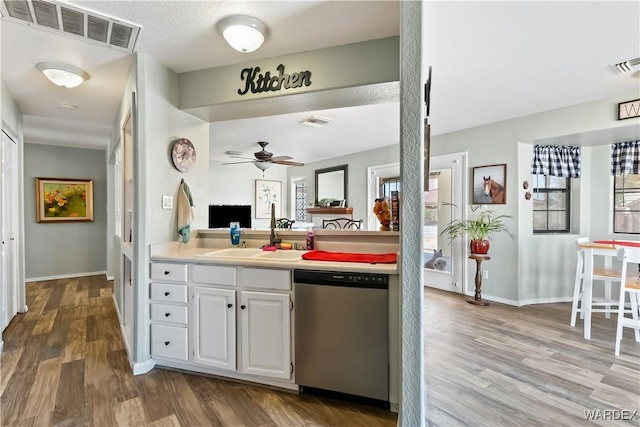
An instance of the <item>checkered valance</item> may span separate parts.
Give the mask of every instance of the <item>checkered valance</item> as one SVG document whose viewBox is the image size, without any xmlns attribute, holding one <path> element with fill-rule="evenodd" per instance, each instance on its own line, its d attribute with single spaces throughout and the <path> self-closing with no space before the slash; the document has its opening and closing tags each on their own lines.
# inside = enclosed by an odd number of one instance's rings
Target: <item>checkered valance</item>
<svg viewBox="0 0 640 427">
<path fill-rule="evenodd" d="M 640 174 L 640 141 L 632 141 L 626 142 L 612 144 L 611 155 L 611 175 L 617 175 L 626 173 L 631 174 Z"/>
<path fill-rule="evenodd" d="M 581 152 L 580 147 L 576 146 L 535 145 L 531 169 L 532 175 L 541 175 L 572 178 L 579 178 L 581 169 Z"/>
</svg>

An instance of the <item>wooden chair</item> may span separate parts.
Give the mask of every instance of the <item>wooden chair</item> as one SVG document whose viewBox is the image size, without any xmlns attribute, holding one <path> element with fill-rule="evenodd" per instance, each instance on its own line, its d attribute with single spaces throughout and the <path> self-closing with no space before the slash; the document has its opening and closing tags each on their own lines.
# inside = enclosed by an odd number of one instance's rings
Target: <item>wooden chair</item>
<svg viewBox="0 0 640 427">
<path fill-rule="evenodd" d="M 610 268 L 612 259 L 619 256 L 619 250 L 610 245 L 590 244 L 587 238 L 580 238 L 576 240 L 577 256 L 576 272 L 570 326 L 575 327 L 578 312 L 581 318 L 585 320 L 585 327 L 584 337 L 589 340 L 590 336 L 591 312 L 604 312 L 606 318 L 610 318 L 611 312 L 618 309 L 618 301 L 611 298 L 611 282 L 621 282 L 620 270 Z M 593 298 L 593 290 L 595 282 L 604 284 L 604 298 Z M 596 258 L 604 258 L 604 268 L 594 268 Z M 591 281 L 590 289 L 585 289 L 585 282 Z M 592 271 L 587 271 L 590 264 Z M 584 299 L 589 297 L 590 301 Z"/>
<path fill-rule="evenodd" d="M 355 220 L 348 218 L 336 218 L 328 220 L 323 219 L 323 229 L 329 229 L 352 230 L 360 230 L 362 225 L 363 220 Z"/>
<path fill-rule="evenodd" d="M 618 305 L 618 313 L 616 337 L 615 352 L 615 357 L 619 356 L 621 341 L 623 337 L 623 328 L 628 327 L 633 328 L 635 332 L 635 341 L 640 343 L 640 318 L 639 314 L 640 300 L 640 272 L 638 276 L 626 276 L 627 268 L 627 256 L 624 252 L 620 280 L 620 295 Z M 625 310 L 625 301 L 627 293 L 629 295 L 630 305 L 630 310 Z M 631 317 L 624 316 L 630 311 Z"/>
</svg>

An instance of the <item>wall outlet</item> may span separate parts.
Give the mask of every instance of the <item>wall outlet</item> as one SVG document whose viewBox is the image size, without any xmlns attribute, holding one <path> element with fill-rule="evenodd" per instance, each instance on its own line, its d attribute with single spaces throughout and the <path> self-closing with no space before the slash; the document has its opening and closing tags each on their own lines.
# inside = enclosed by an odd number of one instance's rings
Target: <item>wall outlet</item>
<svg viewBox="0 0 640 427">
<path fill-rule="evenodd" d="M 162 209 L 169 209 L 167 210 L 173 209 L 173 197 L 171 196 L 167 196 L 163 195 L 162 198 Z"/>
<path fill-rule="evenodd" d="M 482 271 L 483 277 L 483 279 L 488 279 L 489 277 L 488 270 L 484 270 Z"/>
</svg>

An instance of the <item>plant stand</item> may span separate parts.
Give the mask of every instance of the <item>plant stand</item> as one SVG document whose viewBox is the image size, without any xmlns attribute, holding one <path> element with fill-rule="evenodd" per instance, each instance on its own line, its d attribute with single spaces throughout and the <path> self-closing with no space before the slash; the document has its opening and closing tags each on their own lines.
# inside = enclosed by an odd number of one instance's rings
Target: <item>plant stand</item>
<svg viewBox="0 0 640 427">
<path fill-rule="evenodd" d="M 469 297 L 466 302 L 476 305 L 485 306 L 489 305 L 489 302 L 482 300 L 481 293 L 482 278 L 482 274 L 481 263 L 486 260 L 490 260 L 490 257 L 487 255 L 475 254 L 471 254 L 468 258 L 476 261 L 475 287 L 475 293 L 474 298 Z"/>
</svg>

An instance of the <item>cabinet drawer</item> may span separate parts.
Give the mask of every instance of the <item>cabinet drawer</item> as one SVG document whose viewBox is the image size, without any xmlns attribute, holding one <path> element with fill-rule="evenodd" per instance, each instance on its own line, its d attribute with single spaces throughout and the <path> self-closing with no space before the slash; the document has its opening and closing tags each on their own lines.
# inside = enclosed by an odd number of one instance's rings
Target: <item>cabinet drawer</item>
<svg viewBox="0 0 640 427">
<path fill-rule="evenodd" d="M 236 268 L 228 266 L 192 264 L 190 274 L 190 282 L 220 285 L 235 286 L 236 284 Z"/>
<path fill-rule="evenodd" d="M 151 324 L 151 351 L 152 355 L 159 357 L 183 360 L 188 360 L 188 331 L 186 327 L 179 327 Z"/>
<path fill-rule="evenodd" d="M 166 263 L 162 263 L 154 262 L 151 265 L 151 279 L 156 280 L 164 280 L 186 282 L 187 280 L 187 264 Z"/>
<path fill-rule="evenodd" d="M 188 290 L 186 285 L 180 285 L 160 283 L 150 283 L 150 299 L 159 301 L 181 303 L 188 303 Z"/>
<path fill-rule="evenodd" d="M 261 289 L 286 290 L 291 290 L 291 272 L 287 270 L 264 269 L 260 268 L 243 268 L 242 277 L 242 282 L 245 287 Z"/>
<path fill-rule="evenodd" d="M 181 324 L 188 324 L 188 313 L 187 306 L 163 304 L 151 304 L 151 320 L 158 321 Z"/>
</svg>

